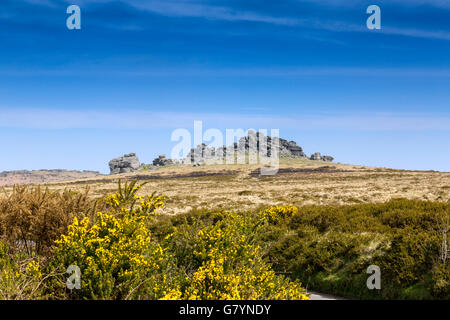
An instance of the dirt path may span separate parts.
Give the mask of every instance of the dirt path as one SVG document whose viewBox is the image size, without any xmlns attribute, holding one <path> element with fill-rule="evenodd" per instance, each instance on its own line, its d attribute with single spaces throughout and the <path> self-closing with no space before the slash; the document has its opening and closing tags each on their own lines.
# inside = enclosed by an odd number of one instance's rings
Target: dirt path
<svg viewBox="0 0 450 320">
<path fill-rule="evenodd" d="M 345 298 L 333 296 L 331 295 L 314 292 L 309 292 L 311 301 L 312 300 L 346 300 Z"/>
</svg>

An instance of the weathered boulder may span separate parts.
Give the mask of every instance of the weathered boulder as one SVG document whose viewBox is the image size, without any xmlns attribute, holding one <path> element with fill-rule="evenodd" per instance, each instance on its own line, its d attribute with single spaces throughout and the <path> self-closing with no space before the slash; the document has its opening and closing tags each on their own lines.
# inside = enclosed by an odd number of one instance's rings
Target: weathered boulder
<svg viewBox="0 0 450 320">
<path fill-rule="evenodd" d="M 167 160 L 166 155 L 162 154 L 163 155 L 159 155 L 159 157 L 154 159 L 153 161 L 153 165 L 156 166 L 165 166 L 174 164 L 174 161 L 172 159 L 168 159 Z"/>
<path fill-rule="evenodd" d="M 329 162 L 333 162 L 334 158 L 335 157 L 325 155 L 324 154 L 321 158 L 322 161 Z"/>
<path fill-rule="evenodd" d="M 314 160 L 318 161 L 322 160 L 322 157 L 320 152 L 315 152 L 317 153 L 312 154 L 310 158 L 310 160 Z"/>
<path fill-rule="evenodd" d="M 322 155 L 318 152 L 315 153 L 310 156 L 310 160 L 322 161 L 327 162 L 333 162 L 334 158 L 332 156 Z"/>
<path fill-rule="evenodd" d="M 112 159 L 109 163 L 110 170 L 110 174 L 128 173 L 136 171 L 140 167 L 140 163 L 138 158 L 135 153 L 130 153 L 118 158 Z"/>
<path fill-rule="evenodd" d="M 305 158 L 307 157 L 302 148 L 301 147 L 297 145 L 295 141 L 290 141 L 286 149 L 290 151 L 290 152 L 293 157 L 298 157 Z"/>
</svg>

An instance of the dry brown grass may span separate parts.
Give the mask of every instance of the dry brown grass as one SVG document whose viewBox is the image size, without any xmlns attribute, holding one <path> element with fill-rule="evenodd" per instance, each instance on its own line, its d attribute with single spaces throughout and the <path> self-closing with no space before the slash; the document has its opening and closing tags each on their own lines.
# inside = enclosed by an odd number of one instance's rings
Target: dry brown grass
<svg viewBox="0 0 450 320">
<path fill-rule="evenodd" d="M 252 174 L 260 167 L 256 165 L 215 165 L 195 167 L 185 166 L 173 166 L 151 171 L 50 184 L 48 185 L 51 190 L 60 190 L 67 188 L 80 191 L 89 185 L 92 196 L 97 197 L 116 190 L 118 179 L 148 181 L 139 193 L 148 194 L 156 191 L 169 197 L 165 210 L 166 214 L 176 214 L 196 209 L 218 209 L 247 210 L 269 205 L 284 204 L 291 204 L 299 206 L 317 204 L 379 203 L 395 198 L 401 198 L 449 202 L 450 188 L 450 173 L 427 171 L 407 171 L 338 164 L 329 164 L 315 161 L 295 160 L 282 160 L 279 175 L 262 177 Z"/>
<path fill-rule="evenodd" d="M 0 241 L 8 243 L 10 251 L 44 254 L 48 252 L 56 239 L 63 233 L 67 231 L 67 227 L 72 223 L 74 217 L 83 215 L 89 212 L 94 206 L 94 201 L 88 197 L 88 191 L 87 187 L 83 192 L 73 192 L 68 190 L 64 190 L 60 192 L 52 191 L 46 188 L 22 186 L 15 186 L 9 193 L 0 198 Z"/>
</svg>

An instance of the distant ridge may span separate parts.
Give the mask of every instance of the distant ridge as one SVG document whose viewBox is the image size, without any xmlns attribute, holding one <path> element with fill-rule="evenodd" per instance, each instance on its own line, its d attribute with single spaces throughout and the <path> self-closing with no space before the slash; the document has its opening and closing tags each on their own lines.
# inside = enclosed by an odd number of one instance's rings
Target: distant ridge
<svg viewBox="0 0 450 320">
<path fill-rule="evenodd" d="M 28 184 L 37 184 L 61 181 L 81 179 L 90 178 L 99 176 L 103 176 L 100 172 L 94 171 L 81 171 L 71 170 L 57 169 L 49 170 L 44 169 L 40 170 L 24 170 L 6 171 L 0 172 L 0 186 L 9 186 L 17 184 L 21 185 Z"/>
</svg>

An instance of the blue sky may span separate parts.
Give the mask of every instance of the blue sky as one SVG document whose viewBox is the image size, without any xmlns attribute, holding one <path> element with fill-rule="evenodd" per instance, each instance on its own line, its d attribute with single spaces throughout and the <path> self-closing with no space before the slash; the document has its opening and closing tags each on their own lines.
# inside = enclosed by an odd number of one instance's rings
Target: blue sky
<svg viewBox="0 0 450 320">
<path fill-rule="evenodd" d="M 338 162 L 398 168 L 450 171 L 450 2 L 443 0 L 400 0 L 378 1 L 348 0 L 288 0 L 284 1 L 236 0 L 145 0 L 114 1 L 69 0 L 2 0 L 0 11 L 0 124 L 1 145 L 0 170 L 53 168 L 86 169 L 108 172 L 107 161 L 124 153 L 135 152 L 148 164 L 160 153 L 168 154 L 176 143 L 170 141 L 172 130 L 179 128 L 193 130 L 193 120 L 202 120 L 204 128 L 280 129 L 281 137 L 297 141 L 309 155 L 317 151 L 334 156 Z M 82 14 L 82 30 L 66 29 L 66 7 L 71 4 L 80 5 Z M 373 3 L 381 7 L 382 14 L 382 30 L 366 29 L 366 8 Z"/>
</svg>

